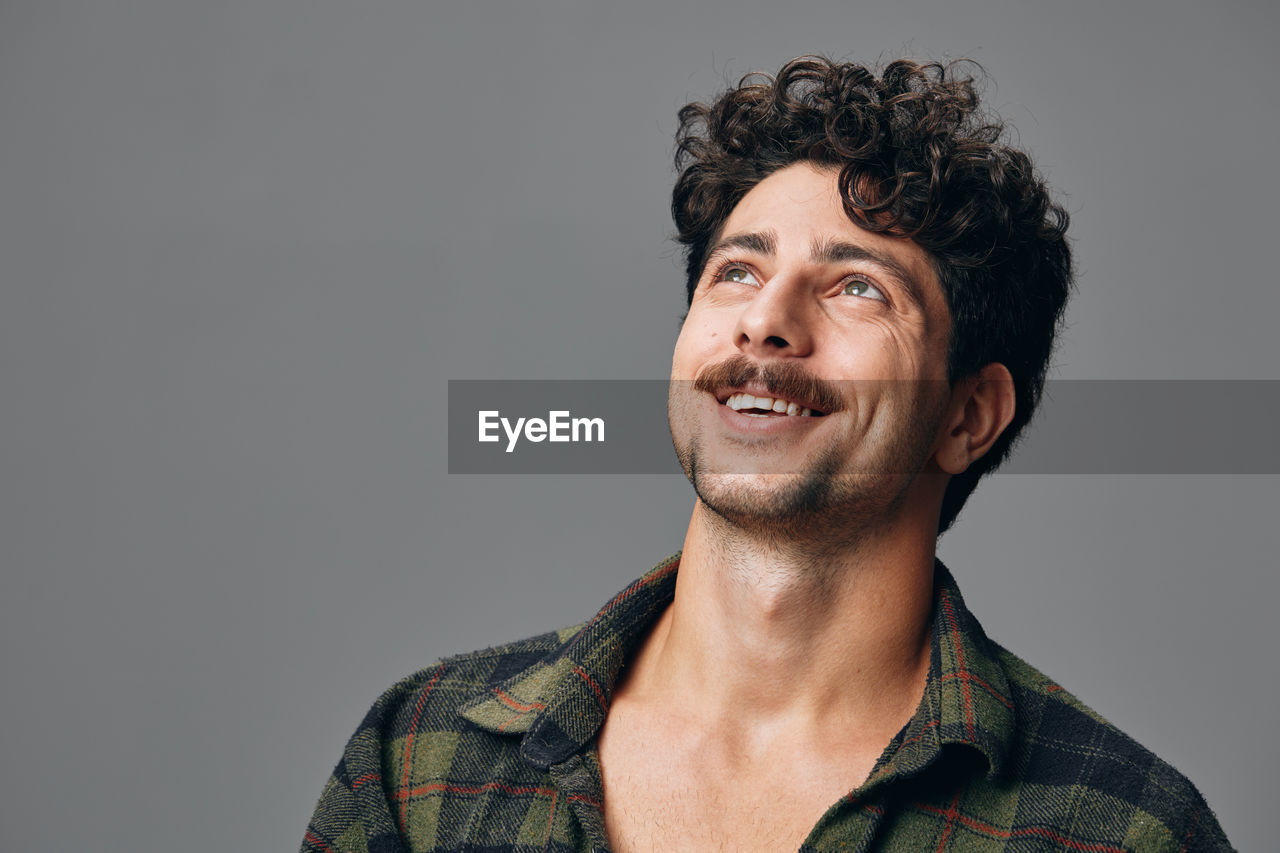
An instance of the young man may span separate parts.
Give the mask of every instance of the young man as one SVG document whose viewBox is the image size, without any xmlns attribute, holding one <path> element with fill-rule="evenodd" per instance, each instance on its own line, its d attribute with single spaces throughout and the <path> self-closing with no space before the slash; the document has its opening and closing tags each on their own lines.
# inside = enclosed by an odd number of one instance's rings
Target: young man
<svg viewBox="0 0 1280 853">
<path fill-rule="evenodd" d="M 302 848 L 307 851 L 548 850 L 1228 850 L 1213 814 L 1190 783 L 1038 672 L 985 637 L 934 549 L 980 476 L 1000 461 L 1035 407 L 1072 278 L 1065 217 L 1024 154 L 1003 144 L 1003 127 L 980 112 L 971 82 L 948 68 L 895 61 L 878 76 L 861 67 L 808 58 L 788 63 L 775 78 L 750 78 L 712 104 L 683 108 L 673 211 L 688 257 L 689 310 L 673 358 L 668 417 L 677 454 L 698 496 L 682 551 L 630 586 L 581 627 L 442 661 L 392 688 L 362 723 L 325 789 Z"/>
</svg>

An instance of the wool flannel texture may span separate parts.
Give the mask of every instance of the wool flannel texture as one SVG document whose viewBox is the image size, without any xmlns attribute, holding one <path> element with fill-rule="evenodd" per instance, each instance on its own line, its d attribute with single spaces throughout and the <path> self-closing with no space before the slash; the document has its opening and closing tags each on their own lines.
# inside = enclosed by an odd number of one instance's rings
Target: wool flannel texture
<svg viewBox="0 0 1280 853">
<path fill-rule="evenodd" d="M 380 698 L 353 735 L 325 788 L 302 843 L 302 853 L 607 851 L 599 765 L 593 741 L 608 711 L 611 688 L 623 663 L 673 597 L 678 553 L 623 590 L 582 626 L 444 660 L 398 683 Z M 1211 809 L 1188 780 L 1033 668 L 987 638 L 963 601 L 947 568 L 936 563 L 931 663 L 923 698 L 911 722 L 892 740 L 863 784 L 829 808 L 801 846 L 802 853 L 833 851 L 1218 851 L 1231 849 Z"/>
</svg>

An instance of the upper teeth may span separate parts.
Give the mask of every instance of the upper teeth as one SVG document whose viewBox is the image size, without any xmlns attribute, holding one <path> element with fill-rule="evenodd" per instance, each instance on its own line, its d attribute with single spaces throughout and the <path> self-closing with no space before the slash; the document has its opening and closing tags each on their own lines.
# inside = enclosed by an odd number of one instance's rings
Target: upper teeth
<svg viewBox="0 0 1280 853">
<path fill-rule="evenodd" d="M 737 411 L 753 409 L 783 413 L 789 416 L 811 416 L 811 409 L 803 408 L 792 402 L 779 398 L 759 397 L 744 393 L 739 393 L 729 397 L 725 404 Z"/>
</svg>

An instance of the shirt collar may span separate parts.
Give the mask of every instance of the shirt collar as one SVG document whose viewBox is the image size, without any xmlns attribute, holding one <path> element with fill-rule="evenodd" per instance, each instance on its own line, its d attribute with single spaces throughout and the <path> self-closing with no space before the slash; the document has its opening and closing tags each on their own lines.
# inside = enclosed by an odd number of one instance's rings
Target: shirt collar
<svg viewBox="0 0 1280 853">
<path fill-rule="evenodd" d="M 535 664 L 466 700 L 458 712 L 477 726 L 496 733 L 522 737 L 520 751 L 528 762 L 546 769 L 581 751 L 596 735 L 608 711 L 610 695 L 620 669 L 673 598 L 679 557 L 677 552 L 618 594 L 587 623 L 561 633 L 562 644 Z M 975 750 L 986 759 L 991 779 L 1002 771 L 1014 733 L 1014 704 L 999 654 L 965 604 L 948 569 L 939 560 L 935 563 L 931 661 L 924 694 L 914 716 L 886 751 L 863 787 L 875 785 L 894 777 L 914 774 L 943 755 L 948 746 Z"/>
<path fill-rule="evenodd" d="M 1000 657 L 1001 649 L 989 640 L 974 615 L 968 610 L 949 570 L 940 560 L 935 561 L 931 661 L 924 694 L 916 712 L 864 784 L 870 786 L 894 777 L 915 774 L 949 750 L 975 751 L 985 759 L 990 779 L 1002 774 L 1015 735 L 1016 715 L 1012 694 Z"/>
</svg>

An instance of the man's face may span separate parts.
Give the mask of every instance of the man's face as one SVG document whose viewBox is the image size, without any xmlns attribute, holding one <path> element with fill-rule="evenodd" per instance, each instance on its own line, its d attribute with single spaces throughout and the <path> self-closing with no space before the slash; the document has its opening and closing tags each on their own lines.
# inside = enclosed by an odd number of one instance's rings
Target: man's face
<svg viewBox="0 0 1280 853">
<path fill-rule="evenodd" d="M 930 462 L 949 399 L 946 358 L 950 321 L 945 298 L 926 252 L 910 240 L 875 234 L 853 224 L 843 211 L 837 188 L 837 172 L 801 162 L 773 174 L 750 191 L 728 217 L 704 268 L 674 352 L 668 416 L 678 457 L 704 505 L 743 527 L 798 533 L 817 526 L 834 532 L 866 529 L 902 503 L 918 473 Z M 762 411 L 762 397 L 773 404 L 769 414 Z"/>
</svg>

